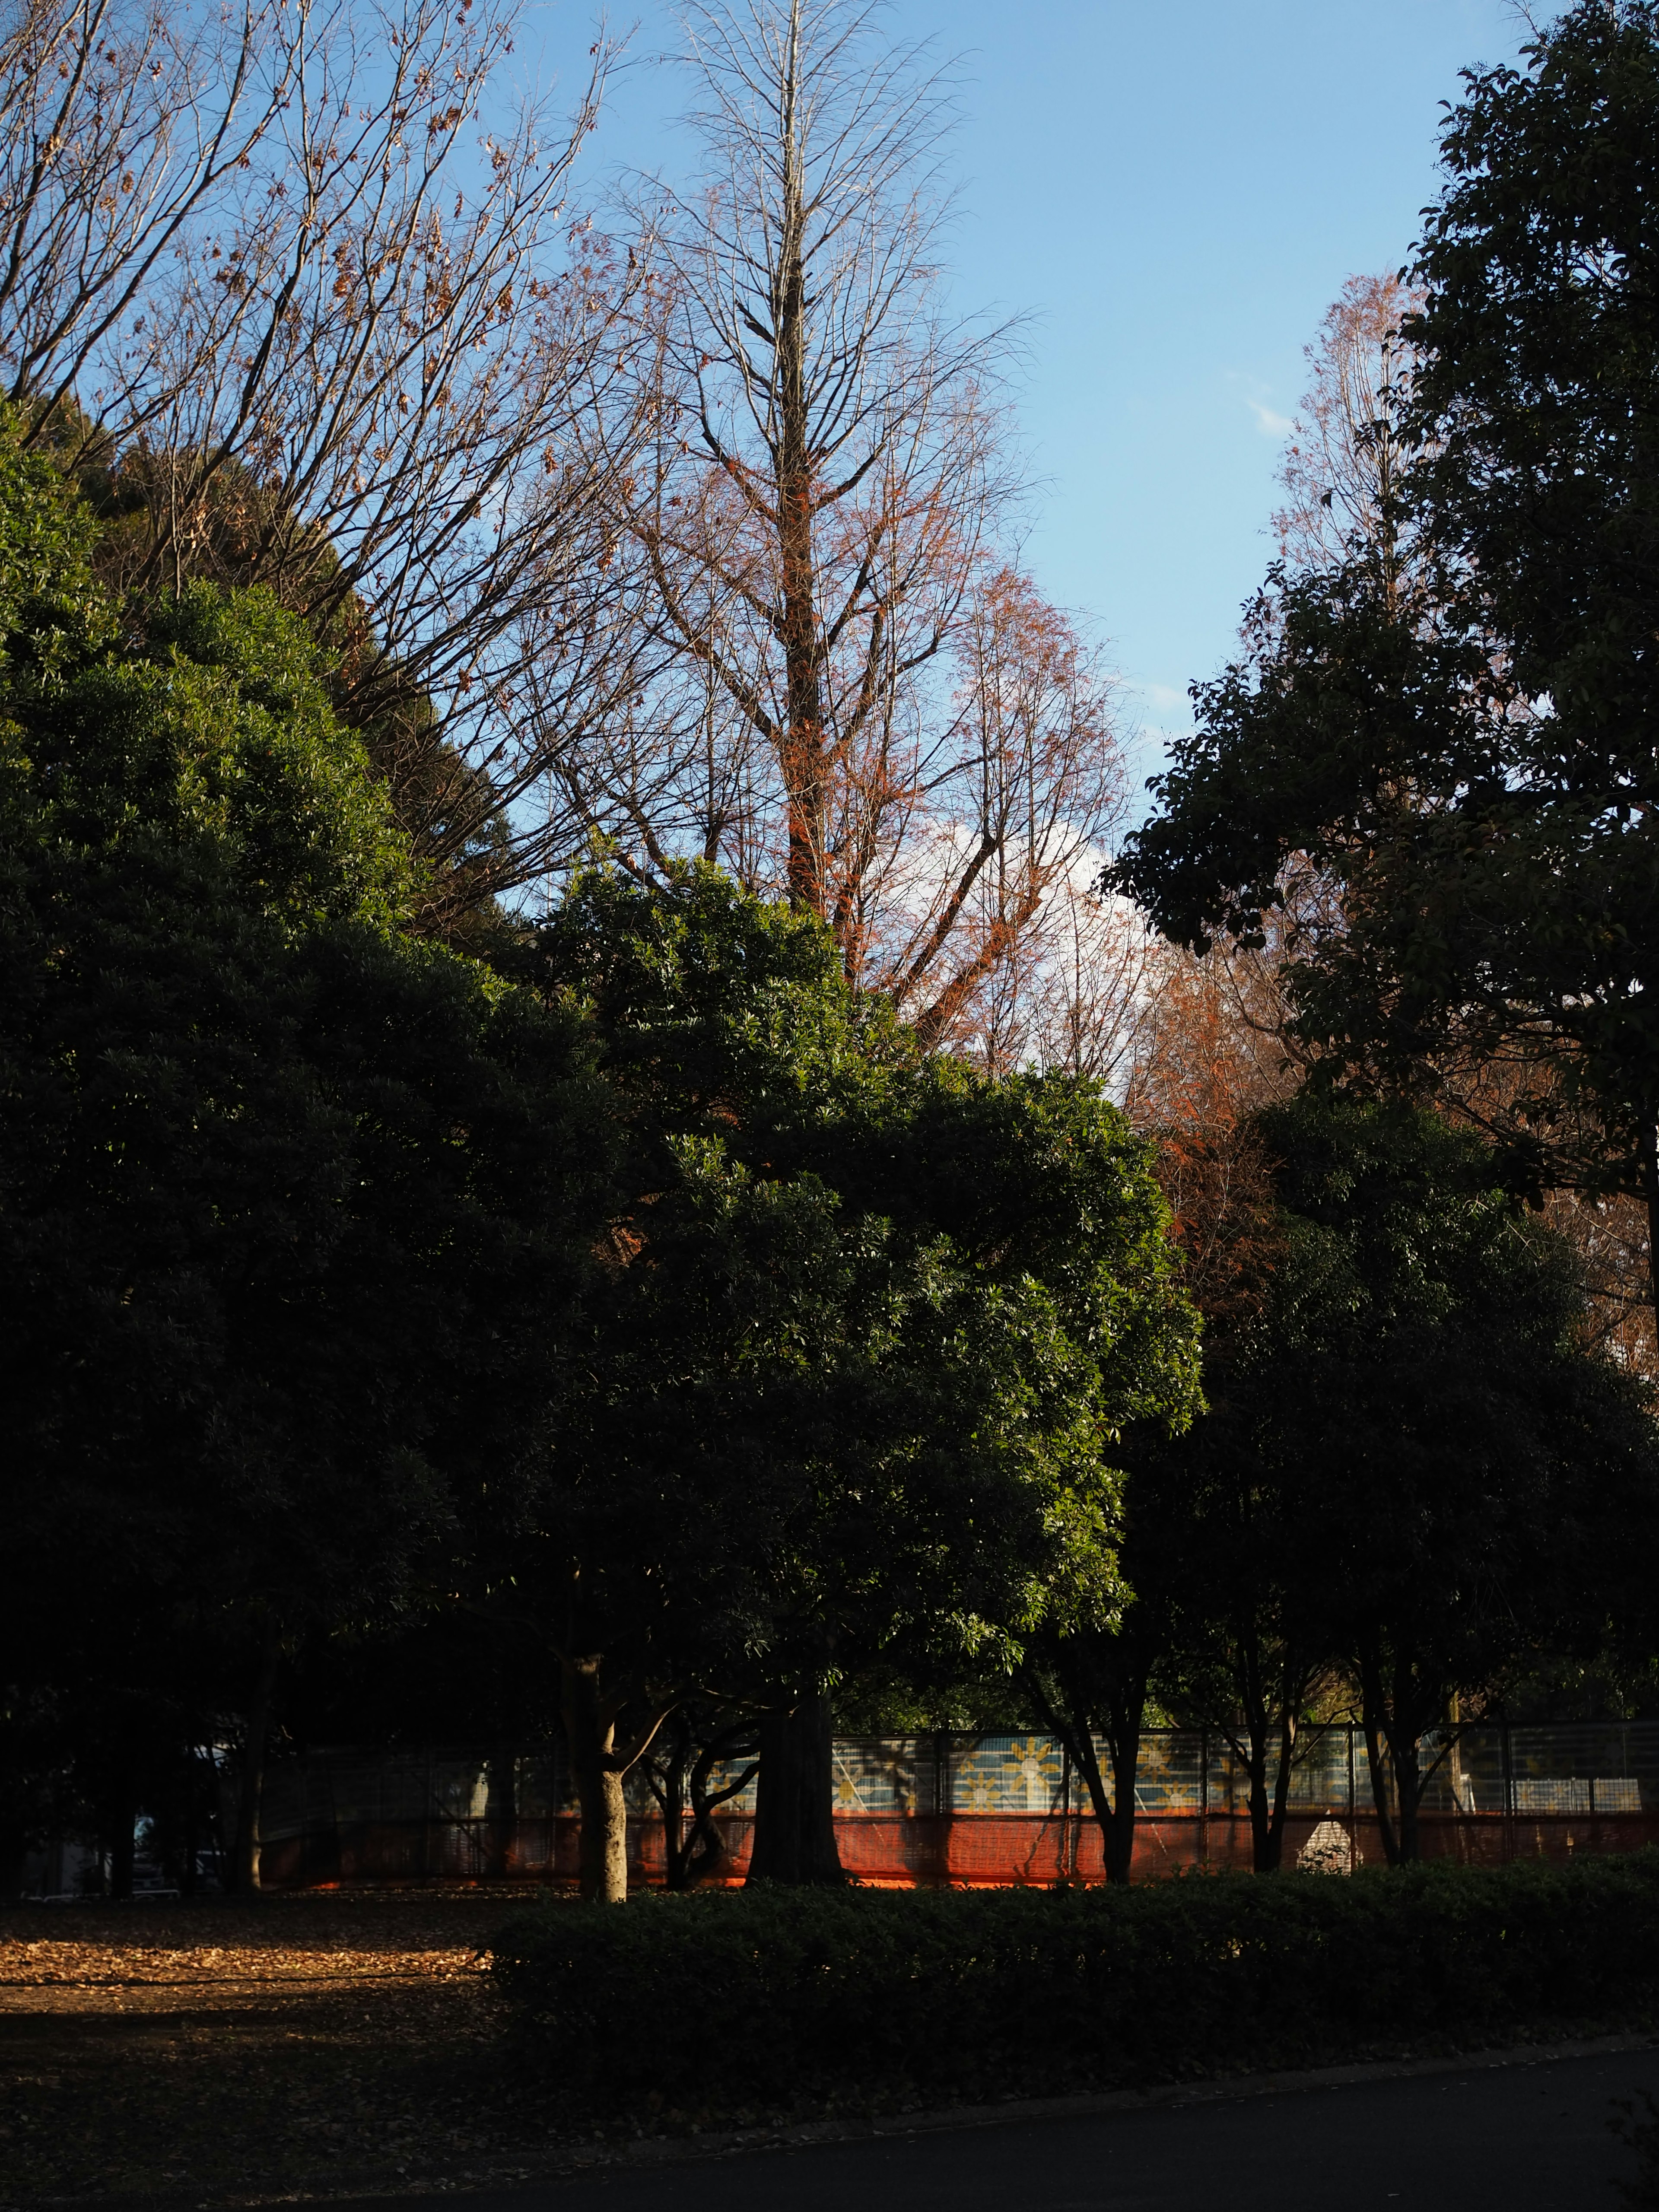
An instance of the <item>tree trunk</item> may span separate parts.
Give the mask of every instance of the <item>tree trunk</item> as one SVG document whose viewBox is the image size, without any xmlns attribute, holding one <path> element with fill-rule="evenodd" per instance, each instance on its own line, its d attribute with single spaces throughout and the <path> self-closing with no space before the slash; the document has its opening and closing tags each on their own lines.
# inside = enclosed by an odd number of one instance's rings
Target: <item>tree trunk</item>
<svg viewBox="0 0 1659 2212">
<path fill-rule="evenodd" d="M 489 1878 L 500 1881 L 507 1876 L 517 1816 L 517 1781 L 516 1758 L 511 1751 L 501 1748 L 490 1760 L 487 1771 L 484 1825 L 484 1867 Z"/>
<path fill-rule="evenodd" d="M 834 1818 L 832 1705 L 828 1696 L 811 1696 L 766 1714 L 762 1719 L 754 1840 L 747 1877 L 748 1883 L 768 1881 L 799 1885 L 837 1886 L 847 1880 L 839 1858 Z"/>
<path fill-rule="evenodd" d="M 1385 1850 L 1391 1864 L 1413 1863 L 1421 1858 L 1421 1805 L 1431 1778 L 1455 1741 L 1450 1734 L 1425 1772 L 1421 1766 L 1419 1747 L 1425 1732 L 1445 1722 L 1449 1699 L 1440 1676 L 1396 1652 L 1392 1658 L 1389 1693 L 1384 1694 L 1385 1672 L 1379 1654 L 1361 1660 L 1363 1718 L 1375 1777 L 1377 1771 L 1376 1743 L 1379 1736 L 1386 1742 L 1394 1772 L 1395 1818 L 1392 1825 L 1388 1820 L 1385 1796 L 1379 1785 L 1375 1789 Z"/>
<path fill-rule="evenodd" d="M 1419 1770 L 1418 1747 L 1414 1734 L 1395 1729 L 1389 1739 L 1395 1771 L 1398 1812 L 1400 1860 L 1401 1863 L 1414 1863 L 1421 1857 L 1419 1811 L 1425 1784 Z"/>
<path fill-rule="evenodd" d="M 1114 1714 L 1109 1734 L 1109 1751 L 1113 1770 L 1114 1807 L 1111 1824 L 1104 1838 L 1106 1873 L 1109 1883 L 1127 1886 L 1131 1883 L 1137 1810 L 1136 1792 L 1143 1699 L 1136 1703 L 1132 1712 L 1127 1707 Z"/>
<path fill-rule="evenodd" d="M 269 1732 L 279 1658 L 279 1629 L 275 1619 L 265 1623 L 262 1652 L 246 1723 L 245 1753 L 241 1780 L 237 1846 L 236 1887 L 240 1893 L 250 1897 L 261 1893 L 261 1848 L 260 1825 Z"/>
<path fill-rule="evenodd" d="M 798 110 L 800 26 L 798 11 L 792 15 L 781 126 L 782 167 L 778 287 L 771 301 L 778 412 L 775 460 L 780 575 L 778 629 L 786 662 L 786 720 L 780 763 L 787 799 L 787 881 L 792 904 L 822 914 L 826 911 L 824 751 L 822 641 L 819 635 L 814 532 L 815 461 L 809 447 L 805 252 L 805 180 L 802 173 L 802 119 Z"/>
<path fill-rule="evenodd" d="M 691 1827 L 684 1846 L 682 1870 L 682 1885 L 689 1888 L 700 1881 L 714 1878 L 723 1871 L 728 1853 L 725 1838 L 713 1819 L 715 1808 L 739 1794 L 758 1773 L 757 1762 L 752 1761 L 720 1790 L 711 1793 L 708 1784 L 714 1765 L 723 1757 L 748 1758 L 749 1751 L 736 1749 L 732 1735 L 705 1747 L 692 1767 L 690 1780 Z"/>
<path fill-rule="evenodd" d="M 659 1748 L 655 1757 L 647 1764 L 647 1774 L 664 1820 L 665 1885 L 672 1892 L 689 1887 L 687 1863 L 694 1839 L 684 1833 L 687 1774 L 692 1753 L 690 1720 L 684 1714 L 677 1717 L 672 1731 L 663 1731 L 670 1738 L 666 1751 Z"/>
<path fill-rule="evenodd" d="M 136 1851 L 136 1810 L 131 1790 L 124 1785 L 118 1791 L 113 1809 L 113 1820 L 110 1837 L 110 1863 L 109 1895 L 117 1900 L 130 1900 L 133 1894 Z"/>
<path fill-rule="evenodd" d="M 1294 1765 L 1297 1721 L 1288 1702 L 1280 1716 L 1279 1761 L 1265 1855 L 1256 1871 L 1274 1873 L 1282 1868 L 1285 1829 L 1290 1784 Z"/>
<path fill-rule="evenodd" d="M 1379 1666 L 1373 1658 L 1362 1656 L 1359 1668 L 1362 1698 L 1362 1723 L 1366 1743 L 1374 1804 L 1388 1864 L 1397 1867 L 1401 1862 L 1401 1844 L 1389 1808 L 1387 1782 L 1382 1754 L 1383 1704 Z"/>
<path fill-rule="evenodd" d="M 600 1695 L 601 1657 L 596 1655 L 561 1659 L 562 1704 L 580 1811 L 579 1886 L 584 1900 L 623 1905 L 628 1899 L 628 1875 L 623 1771 L 614 1758 L 614 1721 L 605 1716 Z"/>
<path fill-rule="evenodd" d="M 1650 1288 L 1656 1315 L 1656 1330 L 1659 1332 L 1659 1118 L 1650 1107 L 1643 1111 L 1638 1144 L 1644 1194 L 1647 1212 L 1650 1244 Z"/>
<path fill-rule="evenodd" d="M 1093 1717 L 1077 1686 L 1059 1676 L 1065 1699 L 1064 1708 L 1056 1706 L 1036 1668 L 1024 1670 L 1028 1691 L 1047 1728 L 1060 1740 L 1073 1764 L 1082 1775 L 1102 1836 L 1103 1861 L 1108 1884 L 1127 1885 L 1131 1882 L 1137 1809 L 1135 1792 L 1145 1690 L 1145 1676 L 1136 1677 L 1124 1694 L 1108 1698 L 1104 1728 L 1112 1772 L 1112 1790 L 1108 1795 L 1094 1742 Z"/>
</svg>

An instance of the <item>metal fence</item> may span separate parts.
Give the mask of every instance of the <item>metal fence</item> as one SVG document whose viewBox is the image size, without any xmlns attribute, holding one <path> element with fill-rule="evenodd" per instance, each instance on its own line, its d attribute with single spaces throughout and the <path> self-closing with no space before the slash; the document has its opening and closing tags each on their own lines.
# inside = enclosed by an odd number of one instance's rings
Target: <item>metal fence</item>
<svg viewBox="0 0 1659 2212">
<path fill-rule="evenodd" d="M 309 1751 L 270 1771 L 261 1822 L 264 1880 L 294 1887 L 417 1881 L 574 1881 L 577 1846 L 574 1791 L 559 1749 L 528 1753 Z M 1039 1884 L 1103 1875 L 1101 1838 L 1080 1780 L 1058 1744 L 1042 1735 L 954 1735 L 837 1740 L 835 1753 L 838 1848 L 849 1875 L 890 1884 Z M 1435 1767 L 1423 1803 L 1424 1855 L 1474 1863 L 1629 1850 L 1659 1839 L 1659 1722 L 1569 1726 L 1465 1729 L 1450 1745 L 1425 1739 L 1422 1763 Z M 1249 1866 L 1249 1778 L 1224 1736 L 1200 1731 L 1152 1730 L 1142 1742 L 1137 1782 L 1137 1877 L 1198 1865 Z M 1337 1725 L 1305 1733 L 1290 1780 L 1285 1863 L 1377 1863 L 1384 1857 L 1364 1735 Z M 629 1778 L 630 1872 L 639 1883 L 662 1880 L 665 1855 L 663 1822 L 642 1773 Z M 755 1808 L 752 1783 L 717 1813 L 735 1879 L 746 1866 Z"/>
</svg>

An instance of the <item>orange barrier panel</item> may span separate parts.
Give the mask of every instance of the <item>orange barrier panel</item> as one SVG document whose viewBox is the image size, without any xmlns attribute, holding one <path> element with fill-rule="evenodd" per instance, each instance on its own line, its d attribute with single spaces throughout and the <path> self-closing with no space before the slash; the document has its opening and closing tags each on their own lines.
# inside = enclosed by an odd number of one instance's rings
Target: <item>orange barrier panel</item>
<svg viewBox="0 0 1659 2212">
<path fill-rule="evenodd" d="M 562 1814 L 509 1824 L 446 1820 L 340 1824 L 283 1838 L 263 1847 L 262 1875 L 268 1887 L 286 1888 L 500 1880 L 563 1887 L 574 1885 L 577 1873 L 577 1822 Z M 1104 1873 L 1100 1829 L 1088 1815 L 1005 1813 L 843 1814 L 836 1821 L 842 1864 L 853 1880 L 896 1886 L 1048 1886 L 1063 1880 L 1102 1881 Z M 1659 1813 L 1534 1814 L 1425 1813 L 1422 1817 L 1423 1856 L 1473 1865 L 1627 1851 L 1659 1842 Z M 1133 1878 L 1153 1879 L 1200 1867 L 1249 1869 L 1252 1854 L 1248 1819 L 1214 1813 L 1148 1816 L 1137 1824 Z M 1385 1857 L 1375 1816 L 1309 1814 L 1291 1814 L 1285 1826 L 1285 1864 L 1291 1866 L 1318 1827 L 1332 1826 L 1346 1838 L 1355 1863 L 1380 1866 Z M 661 1820 L 638 1816 L 629 1823 L 629 1879 L 641 1886 L 661 1883 L 665 1865 Z M 740 1880 L 749 1860 L 752 1815 L 716 1815 L 729 1850 L 727 1880 Z"/>
</svg>

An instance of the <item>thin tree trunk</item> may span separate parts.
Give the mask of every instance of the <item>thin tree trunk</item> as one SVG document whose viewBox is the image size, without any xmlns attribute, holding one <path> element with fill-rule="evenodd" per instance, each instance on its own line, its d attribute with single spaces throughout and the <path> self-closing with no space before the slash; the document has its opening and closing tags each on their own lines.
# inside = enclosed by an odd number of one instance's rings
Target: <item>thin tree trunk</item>
<svg viewBox="0 0 1659 2212">
<path fill-rule="evenodd" d="M 245 1753 L 241 1779 L 237 1845 L 237 1888 L 250 1898 L 261 1893 L 261 1814 L 270 1727 L 279 1659 L 279 1626 L 273 1616 L 265 1621 L 261 1656 L 246 1722 Z"/>
<path fill-rule="evenodd" d="M 1296 1715 L 1287 1700 L 1280 1717 L 1279 1759 L 1265 1857 L 1257 1871 L 1273 1872 L 1281 1870 L 1289 1790 L 1294 1764 L 1297 1724 Z"/>
<path fill-rule="evenodd" d="M 1639 1144 L 1643 1186 L 1647 1212 L 1650 1244 L 1650 1289 L 1656 1312 L 1656 1329 L 1659 1332 L 1659 1115 L 1650 1107 L 1643 1111 Z"/>
<path fill-rule="evenodd" d="M 1116 1834 L 1116 1809 L 1102 1773 L 1089 1716 L 1069 1705 L 1064 1712 L 1057 1708 L 1038 1672 L 1029 1668 L 1024 1674 L 1027 1692 L 1048 1731 L 1060 1741 L 1073 1765 L 1082 1775 L 1103 1841 L 1103 1854 L 1109 1881 L 1115 1878 L 1111 1870 L 1121 1856 Z M 1132 1829 L 1128 1848 L 1133 1851 Z"/>
<path fill-rule="evenodd" d="M 1400 1669 L 1396 1669 L 1395 1693 L 1388 1721 L 1388 1741 L 1395 1774 L 1400 1863 L 1414 1863 L 1421 1858 L 1420 1808 L 1427 1781 L 1419 1766 L 1417 1703 L 1404 1697 Z"/>
<path fill-rule="evenodd" d="M 1131 1705 L 1127 1704 L 1114 1711 L 1109 1732 L 1109 1750 L 1113 1770 L 1114 1806 L 1111 1826 L 1105 1839 L 1106 1873 L 1109 1883 L 1127 1886 L 1131 1884 L 1137 1811 L 1136 1789 L 1144 1695 Z"/>
<path fill-rule="evenodd" d="M 758 1764 L 752 1761 L 720 1791 L 710 1794 L 708 1784 L 713 1767 L 721 1757 L 732 1755 L 727 1741 L 720 1740 L 704 1747 L 692 1767 L 690 1778 L 691 1826 L 683 1853 L 682 1886 L 688 1888 L 720 1874 L 727 1856 L 726 1841 L 713 1818 L 715 1808 L 739 1794 L 757 1774 Z"/>
<path fill-rule="evenodd" d="M 1249 1782 L 1249 1806 L 1251 1830 L 1253 1872 L 1267 1871 L 1270 1841 L 1271 1814 L 1267 1780 L 1267 1729 L 1265 1703 L 1258 1695 L 1249 1697 L 1244 1706 L 1245 1739 L 1235 1747 L 1242 1753 Z"/>
<path fill-rule="evenodd" d="M 1112 1788 L 1109 1796 L 1095 1747 L 1092 1717 L 1075 1686 L 1060 1678 L 1066 1706 L 1058 1708 L 1036 1668 L 1027 1668 L 1023 1675 L 1030 1695 L 1049 1732 L 1057 1737 L 1083 1778 L 1102 1836 L 1103 1861 L 1108 1883 L 1127 1885 L 1131 1882 L 1137 1810 L 1135 1793 L 1145 1686 L 1145 1677 L 1139 1678 L 1139 1697 L 1132 1683 L 1128 1694 L 1109 1700 L 1104 1729 L 1112 1773 Z"/>
<path fill-rule="evenodd" d="M 1382 1704 L 1379 1668 L 1373 1658 L 1362 1657 L 1360 1667 L 1362 1700 L 1362 1725 L 1365 1737 L 1373 1798 L 1386 1857 L 1390 1867 L 1401 1863 L 1401 1844 L 1389 1806 L 1387 1782 L 1382 1757 Z"/>
<path fill-rule="evenodd" d="M 839 1857 L 834 1817 L 832 1704 L 827 1696 L 811 1696 L 764 1715 L 760 1724 L 760 1753 L 754 1838 L 747 1882 L 769 1881 L 798 1885 L 839 1886 L 847 1879 Z"/>
<path fill-rule="evenodd" d="M 582 1899 L 608 1904 L 625 1904 L 629 1893 L 623 1775 L 613 1759 L 614 1723 L 605 1717 L 600 1693 L 601 1656 L 593 1655 L 561 1658 L 562 1705 L 580 1810 L 579 1883 Z"/>
<path fill-rule="evenodd" d="M 647 1778 L 664 1815 L 665 1886 L 672 1892 L 688 1887 L 687 1867 L 693 1840 L 684 1833 L 687 1774 L 690 1756 L 690 1727 L 682 1715 L 678 1720 L 675 1736 L 669 1752 L 647 1764 Z"/>
</svg>

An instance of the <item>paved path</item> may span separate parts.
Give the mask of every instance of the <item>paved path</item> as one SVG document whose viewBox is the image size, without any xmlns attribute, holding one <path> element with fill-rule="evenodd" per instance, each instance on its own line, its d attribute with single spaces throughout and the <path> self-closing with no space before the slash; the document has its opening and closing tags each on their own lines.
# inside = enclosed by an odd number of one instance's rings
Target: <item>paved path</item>
<svg viewBox="0 0 1659 2212">
<path fill-rule="evenodd" d="M 1617 2179 L 1632 2171 L 1631 2155 L 1607 2128 L 1615 2100 L 1659 2088 L 1659 2050 L 1650 2049 L 1156 2106 L 1122 2112 L 678 2160 L 648 2168 L 612 2168 L 507 2191 L 375 2202 L 375 2212 L 430 2212 L 440 2201 L 471 2212 L 1279 2212 L 1301 2206 L 1364 2212 L 1618 2212 Z"/>
</svg>

